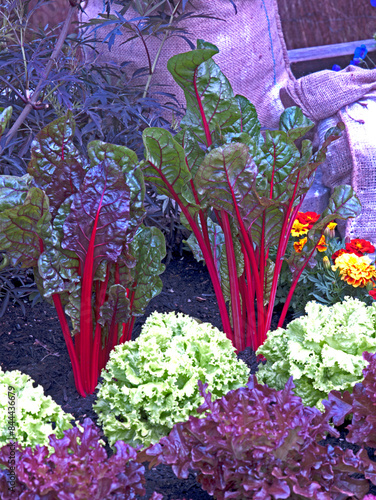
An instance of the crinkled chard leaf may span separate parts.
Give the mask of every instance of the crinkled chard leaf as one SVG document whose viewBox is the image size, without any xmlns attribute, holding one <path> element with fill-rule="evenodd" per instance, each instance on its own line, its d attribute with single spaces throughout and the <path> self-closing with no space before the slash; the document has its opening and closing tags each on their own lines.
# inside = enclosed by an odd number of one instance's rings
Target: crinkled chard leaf
<svg viewBox="0 0 376 500">
<path fill-rule="evenodd" d="M 224 210 L 232 216 L 238 225 L 238 214 L 244 222 L 247 230 L 264 209 L 259 203 L 254 193 L 257 168 L 249 154 L 247 145 L 235 143 L 237 144 L 229 144 L 213 150 L 207 154 L 196 175 L 196 180 L 199 195 L 210 205 L 219 210 Z"/>
<path fill-rule="evenodd" d="M 48 199 L 44 192 L 38 188 L 32 187 L 28 192 L 23 205 L 18 205 L 13 208 L 8 209 L 0 213 L 0 251 L 6 251 L 12 266 L 19 264 L 23 267 L 33 267 L 37 266 L 38 259 L 41 252 L 40 241 L 51 237 L 51 230 L 49 206 Z"/>
<path fill-rule="evenodd" d="M 279 128 L 286 133 L 290 140 L 294 141 L 302 137 L 310 130 L 314 127 L 314 123 L 310 119 L 305 116 L 300 108 L 296 107 L 290 107 L 285 110 L 280 117 Z"/>
<path fill-rule="evenodd" d="M 106 301 L 100 309 L 100 315 L 98 322 L 103 326 L 110 328 L 112 323 L 117 324 L 125 323 L 129 320 L 130 314 L 129 300 L 127 297 L 127 289 L 123 286 L 119 284 L 115 284 L 110 287 L 108 291 L 108 297 Z"/>
<path fill-rule="evenodd" d="M 185 161 L 185 152 L 181 145 L 173 139 L 172 135 L 166 130 L 155 128 L 147 128 L 143 134 L 143 139 L 145 147 L 145 153 L 146 163 L 143 168 L 145 180 L 154 184 L 157 188 L 159 193 L 171 197 L 171 192 L 175 192 L 178 196 L 185 192 L 185 184 L 190 181 L 191 175 Z"/>
<path fill-rule="evenodd" d="M 63 225 L 64 237 L 62 248 L 76 252 L 81 262 L 83 269 L 87 265 L 95 271 L 100 261 L 105 260 L 116 262 L 121 252 L 129 225 L 130 205 L 130 191 L 120 170 L 105 161 L 92 167 L 87 173 L 78 193 L 74 194 L 71 210 Z"/>
<path fill-rule="evenodd" d="M 165 240 L 161 231 L 155 227 L 147 227 L 141 226 L 130 245 L 130 252 L 137 260 L 136 264 L 133 268 L 129 269 L 132 285 L 129 290 L 134 293 L 131 311 L 132 316 L 139 316 L 145 313 L 146 307 L 152 298 L 159 294 L 162 290 L 162 282 L 158 275 L 163 273 L 166 267 L 160 262 L 166 256 Z"/>
<path fill-rule="evenodd" d="M 68 112 L 66 116 L 58 119 L 47 125 L 35 138 L 31 147 L 31 160 L 28 167 L 28 173 L 33 176 L 37 186 L 44 190 L 49 198 L 51 212 L 54 217 L 63 201 L 70 196 L 78 191 L 84 177 L 87 166 L 85 162 L 81 157 L 73 142 L 75 123 L 72 117 L 72 113 Z"/>
<path fill-rule="evenodd" d="M 208 145 L 207 136 L 217 128 L 225 129 L 234 123 L 240 116 L 238 105 L 229 82 L 211 58 L 219 51 L 216 46 L 198 39 L 198 49 L 196 50 L 174 56 L 168 61 L 168 69 L 175 80 L 184 91 L 187 104 L 187 112 L 181 122 L 183 128 L 188 127 L 200 142 Z"/>
<path fill-rule="evenodd" d="M 240 115 L 239 119 L 232 125 L 222 132 L 226 135 L 226 139 L 233 139 L 237 138 L 241 134 L 249 134 L 247 135 L 258 143 L 260 136 L 261 125 L 258 118 L 255 106 L 246 98 L 240 95 L 236 95 L 235 98 L 238 104 Z"/>
<path fill-rule="evenodd" d="M 28 174 L 21 177 L 6 175 L 0 176 L 0 212 L 13 207 L 17 205 L 22 205 L 24 202 L 27 194 L 29 190 L 33 185 L 33 178 Z"/>
<path fill-rule="evenodd" d="M 65 312 L 70 318 L 72 322 L 72 334 L 74 335 L 80 333 L 81 304 L 82 287 L 80 282 L 74 284 L 74 287 L 71 291 L 67 296 L 67 303 L 65 306 Z M 88 313 L 91 314 L 92 320 L 93 322 L 94 320 L 93 306 Z"/>
<path fill-rule="evenodd" d="M 290 176 L 295 171 L 300 159 L 300 155 L 299 151 L 296 147 L 289 139 L 285 132 L 277 131 L 266 131 L 265 141 L 262 147 L 264 154 L 264 160 L 258 164 L 259 169 L 257 179 L 257 190 L 260 196 L 266 197 L 285 202 L 288 198 L 286 191 L 286 183 Z"/>
<path fill-rule="evenodd" d="M 128 238 L 132 237 L 134 232 L 140 225 L 145 216 L 145 211 L 143 205 L 145 194 L 145 187 L 143 174 L 139 166 L 137 155 L 131 150 L 125 147 L 106 143 L 99 141 L 93 141 L 88 145 L 87 150 L 91 165 L 97 165 L 103 161 L 105 161 L 115 169 L 119 169 L 124 176 L 125 182 L 130 191 L 130 214 L 129 233 L 132 231 L 132 235 L 128 234 Z"/>
<path fill-rule="evenodd" d="M 312 231 L 321 231 L 326 227 L 328 223 L 336 219 L 340 219 L 344 220 L 358 216 L 361 212 L 361 203 L 350 185 L 342 185 L 335 187 L 329 201 L 328 206 L 322 214 L 322 217 L 319 221 L 309 233 L 310 236 Z"/>
</svg>

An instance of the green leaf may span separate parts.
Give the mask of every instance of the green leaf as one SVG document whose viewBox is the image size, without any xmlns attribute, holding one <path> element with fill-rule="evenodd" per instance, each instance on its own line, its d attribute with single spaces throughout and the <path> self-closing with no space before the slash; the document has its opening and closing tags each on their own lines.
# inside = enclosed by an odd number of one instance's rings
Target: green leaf
<svg viewBox="0 0 376 500">
<path fill-rule="evenodd" d="M 258 164 L 259 169 L 257 180 L 257 190 L 260 196 L 271 198 L 285 203 L 290 200 L 287 194 L 287 181 L 290 180 L 291 176 L 297 169 L 300 159 L 300 155 L 299 151 L 296 147 L 289 139 L 286 133 L 281 131 L 266 131 L 265 141 L 261 148 L 264 154 L 263 160 Z M 270 196 L 271 183 L 273 183 L 272 195 Z"/>
<path fill-rule="evenodd" d="M 222 132 L 226 134 L 226 138 L 235 138 L 239 134 L 243 133 L 247 134 L 254 140 L 258 142 L 260 135 L 261 125 L 258 119 L 257 112 L 255 106 L 245 97 L 240 95 L 236 95 L 235 98 L 237 101 L 240 112 L 240 116 L 238 120 L 232 125 Z"/>
<path fill-rule="evenodd" d="M 146 308 L 151 299 L 157 295 L 162 291 L 162 282 L 158 275 L 164 272 L 165 266 L 160 262 L 166 256 L 165 239 L 161 231 L 155 227 L 147 227 L 141 226 L 138 230 L 133 240 L 130 245 L 129 252 L 136 260 L 135 266 L 129 270 L 132 283 L 129 287 L 130 291 L 134 291 L 134 295 L 131 310 L 132 316 L 139 316 L 145 313 Z"/>
<path fill-rule="evenodd" d="M 340 219 L 344 220 L 358 216 L 361 212 L 361 203 L 350 185 L 342 185 L 335 187 L 329 201 L 327 209 L 322 214 L 323 221 L 329 216 L 328 223 L 329 222 L 335 219 Z"/>
<path fill-rule="evenodd" d="M 48 199 L 44 192 L 38 188 L 32 187 L 28 192 L 23 205 L 18 205 L 13 208 L 8 209 L 0 213 L 0 251 L 6 251 L 12 266 L 19 264 L 23 267 L 35 267 L 41 254 L 40 241 L 51 236 L 52 229 L 50 224 L 51 218 L 49 207 Z"/>
<path fill-rule="evenodd" d="M 181 123 L 182 128 L 188 127 L 200 142 L 207 144 L 207 138 L 205 132 L 205 125 L 212 133 L 216 128 L 225 129 L 234 123 L 240 116 L 238 105 L 229 82 L 211 58 L 219 50 L 213 45 L 199 40 L 197 50 L 174 56 L 168 61 L 168 68 L 175 80 L 184 91 L 187 104 L 187 112 Z"/>
<path fill-rule="evenodd" d="M 238 225 L 237 215 L 239 214 L 248 229 L 263 210 L 254 191 L 257 168 L 253 160 L 250 156 L 246 145 L 235 143 L 216 148 L 207 154 L 196 175 L 196 183 L 198 187 L 198 193 L 206 203 L 219 210 L 224 210 L 232 216 Z"/>
<path fill-rule="evenodd" d="M 6 109 L 0 108 L 0 139 L 3 134 L 5 129 L 6 129 L 7 125 L 11 118 L 13 109 L 12 106 L 8 106 Z"/>
<path fill-rule="evenodd" d="M 63 201 L 78 191 L 84 177 L 87 165 L 84 159 L 80 155 L 73 142 L 75 126 L 71 111 L 67 115 L 52 122 L 42 129 L 42 130 L 35 138 L 31 147 L 31 160 L 28 167 L 28 173 L 33 176 L 37 186 L 44 190 L 49 199 L 52 216 L 54 217 Z"/>
<path fill-rule="evenodd" d="M 100 309 L 100 315 L 98 322 L 103 326 L 110 328 L 112 321 L 115 324 L 120 324 L 125 323 L 129 320 L 130 314 L 129 300 L 127 297 L 127 292 L 126 288 L 119 284 L 115 284 L 110 287 L 108 291 L 108 297 L 106 301 Z"/>
<path fill-rule="evenodd" d="M 68 297 L 68 302 L 65 308 L 65 312 L 70 318 L 72 322 L 72 331 L 71 329 L 73 335 L 80 333 L 81 306 L 81 282 L 77 282 Z M 92 321 L 94 322 L 93 306 L 90 310 L 90 312 L 92 315 Z"/>
<path fill-rule="evenodd" d="M 33 179 L 28 173 L 25 176 L 19 177 L 8 175 L 0 176 L 0 212 L 13 207 L 17 205 L 22 205 L 24 202 L 27 194 L 29 190 L 33 184 Z"/>
<path fill-rule="evenodd" d="M 253 243 L 259 248 L 261 247 L 262 239 L 264 242 L 264 247 L 267 248 L 274 245 L 278 245 L 280 237 L 282 226 L 285 216 L 280 207 L 276 206 L 272 206 L 265 208 L 263 214 L 254 221 L 251 228 L 251 232 Z"/>
<path fill-rule="evenodd" d="M 167 130 L 156 128 L 147 128 L 143 134 L 143 140 L 145 147 L 145 153 L 146 163 L 143 168 L 145 180 L 154 184 L 157 188 L 159 193 L 172 197 L 172 193 L 176 193 L 179 198 L 184 200 L 181 195 L 185 189 L 185 184 L 190 181 L 191 175 L 185 161 L 185 152 L 181 145 L 173 139 L 172 135 Z"/>
<path fill-rule="evenodd" d="M 280 118 L 279 128 L 286 133 L 290 140 L 294 141 L 305 135 L 306 133 L 314 127 L 314 123 L 304 115 L 301 109 L 297 107 L 291 107 L 284 110 Z"/>
</svg>

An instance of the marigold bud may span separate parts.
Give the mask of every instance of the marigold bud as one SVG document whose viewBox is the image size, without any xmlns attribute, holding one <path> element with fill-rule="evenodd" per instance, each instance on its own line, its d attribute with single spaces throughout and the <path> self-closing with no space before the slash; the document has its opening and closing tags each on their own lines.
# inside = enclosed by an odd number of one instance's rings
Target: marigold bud
<svg viewBox="0 0 376 500">
<path fill-rule="evenodd" d="M 326 269 L 330 269 L 331 268 L 331 264 L 329 258 L 326 256 L 324 256 L 323 259 L 323 264 Z"/>
<path fill-rule="evenodd" d="M 331 238 L 331 239 L 335 237 L 335 229 L 337 225 L 338 224 L 334 222 L 330 222 L 327 226 L 324 231 L 324 233 L 327 237 Z"/>
</svg>

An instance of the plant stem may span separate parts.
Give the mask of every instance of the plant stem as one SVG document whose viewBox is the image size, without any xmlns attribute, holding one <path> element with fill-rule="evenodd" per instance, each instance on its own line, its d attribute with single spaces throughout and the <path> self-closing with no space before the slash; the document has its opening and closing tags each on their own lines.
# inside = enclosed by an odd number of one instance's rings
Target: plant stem
<svg viewBox="0 0 376 500">
<path fill-rule="evenodd" d="M 63 46 L 64 42 L 66 38 L 72 17 L 76 8 L 71 6 L 69 10 L 58 39 L 54 50 L 44 72 L 28 102 L 5 137 L 5 141 L 3 147 L 0 146 L 0 154 L 9 143 L 25 120 L 33 108 L 37 103 L 38 98 L 49 75 Z"/>
<path fill-rule="evenodd" d="M 239 290 L 239 284 L 237 274 L 236 259 L 233 245 L 231 229 L 227 212 L 221 210 L 221 217 L 225 238 L 226 254 L 228 266 L 231 298 L 232 314 L 233 325 L 234 345 L 238 352 L 244 350 L 244 327 L 242 330 L 242 320 Z"/>
<path fill-rule="evenodd" d="M 163 39 L 159 47 L 155 58 L 149 75 L 146 83 L 143 95 L 144 99 L 147 95 L 148 90 L 158 61 L 163 47 L 168 35 L 168 29 L 166 29 Z M 181 2 L 181 0 L 179 0 L 179 1 L 172 12 L 170 18 L 168 26 L 169 28 L 173 22 L 174 16 Z M 148 50 L 147 53 L 148 55 Z"/>
</svg>

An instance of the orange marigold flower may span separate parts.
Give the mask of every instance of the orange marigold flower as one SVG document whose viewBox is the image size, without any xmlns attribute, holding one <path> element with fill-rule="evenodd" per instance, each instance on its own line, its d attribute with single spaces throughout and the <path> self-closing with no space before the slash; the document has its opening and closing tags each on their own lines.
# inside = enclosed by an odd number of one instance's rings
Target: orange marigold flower
<svg viewBox="0 0 376 500">
<path fill-rule="evenodd" d="M 336 259 L 341 255 L 345 253 L 350 253 L 348 252 L 344 249 L 340 249 L 338 250 L 334 253 L 332 254 L 332 258 L 331 256 L 333 262 L 335 263 Z"/>
<path fill-rule="evenodd" d="M 376 279 L 376 268 L 371 264 L 371 260 L 366 256 L 358 256 L 353 253 L 344 253 L 336 259 L 335 263 L 332 267 L 333 271 L 338 269 L 342 280 L 343 280 L 355 287 L 365 287 L 370 282 Z"/>
<path fill-rule="evenodd" d="M 305 225 L 309 224 L 309 229 L 311 229 L 315 222 L 319 219 L 320 215 L 314 212 L 298 212 L 296 218 L 301 224 Z"/>
<path fill-rule="evenodd" d="M 306 242 L 307 242 L 307 238 L 304 238 L 300 240 L 299 241 L 294 243 L 294 248 L 297 253 L 301 253 Z"/>
<path fill-rule="evenodd" d="M 295 237 L 301 236 L 308 233 L 309 229 L 310 229 L 308 224 L 302 224 L 296 219 L 295 218 L 291 231 L 291 235 Z"/>
<path fill-rule="evenodd" d="M 323 252 L 327 249 L 326 240 L 325 242 L 325 237 L 326 236 L 322 235 L 316 247 L 319 252 Z"/>
<path fill-rule="evenodd" d="M 369 241 L 362 239 L 354 239 L 352 240 L 346 244 L 346 249 L 348 252 L 350 251 L 355 254 L 360 256 L 364 254 L 365 253 L 371 253 L 375 252 L 375 248 Z"/>
</svg>

